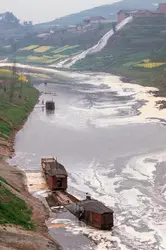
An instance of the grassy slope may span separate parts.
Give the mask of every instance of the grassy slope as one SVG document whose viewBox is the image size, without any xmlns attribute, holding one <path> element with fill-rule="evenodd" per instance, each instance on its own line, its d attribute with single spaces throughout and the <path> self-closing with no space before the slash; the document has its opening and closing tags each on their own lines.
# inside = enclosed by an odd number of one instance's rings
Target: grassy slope
<svg viewBox="0 0 166 250">
<path fill-rule="evenodd" d="M 19 98 L 20 90 L 20 83 L 17 83 L 14 89 L 14 97 L 11 103 L 9 100 L 9 96 L 11 85 L 11 74 L 5 75 L 5 81 L 4 78 L 4 73 L 1 72 L 0 75 L 0 134 L 0 147 L 6 145 L 10 145 L 11 140 L 14 132 L 17 130 L 34 106 L 38 98 L 38 91 L 32 87 L 30 83 L 24 83 L 22 91 L 22 98 Z M 13 188 L 5 179 L 0 176 L 0 224 L 12 224 L 19 225 L 26 229 L 34 230 L 34 226 L 30 219 L 31 211 L 27 207 L 26 203 L 15 195 L 15 194 L 10 191 L 11 188 Z M 3 88 L 4 82 L 8 85 L 6 93 Z"/>
<path fill-rule="evenodd" d="M 165 69 L 166 67 L 164 64 L 163 66 L 150 69 L 141 68 L 136 66 L 137 63 L 145 59 L 149 59 L 153 62 L 166 62 L 166 56 L 165 58 L 166 48 L 166 18 L 162 17 L 155 17 L 151 18 L 139 18 L 135 19 L 132 23 L 128 24 L 124 29 L 116 33 L 112 39 L 110 39 L 108 45 L 100 52 L 96 54 L 89 56 L 81 61 L 77 62 L 74 66 L 74 68 L 87 70 L 98 71 L 102 71 L 106 72 L 113 73 L 123 76 L 130 77 L 137 80 L 137 82 L 147 85 L 158 87 L 161 91 L 163 95 L 166 95 L 165 80 L 166 73 Z"/>
<path fill-rule="evenodd" d="M 27 114 L 31 111 L 35 104 L 37 100 L 38 96 L 38 91 L 32 87 L 30 83 L 25 83 L 23 84 L 22 93 L 22 98 L 18 98 L 21 90 L 21 84 L 17 83 L 14 89 L 14 97 L 11 103 L 9 100 L 10 88 L 10 84 L 9 84 L 6 92 L 5 93 L 1 84 L 0 87 L 0 138 L 2 139 L 6 138 L 6 139 L 10 140 L 12 135 L 15 130 L 17 130 L 27 116 Z M 1 76 L 0 74 L 0 78 L 1 80 Z"/>
<path fill-rule="evenodd" d="M 3 179 L 3 181 L 0 181 L 0 224 L 12 224 L 22 226 L 24 229 L 29 230 L 34 230 L 35 228 L 34 224 L 32 223 L 30 215 L 31 215 L 32 211 L 28 209 L 26 204 L 23 200 L 19 198 L 13 193 L 9 189 L 7 186 L 7 185 L 2 184 L 7 182 Z"/>
</svg>

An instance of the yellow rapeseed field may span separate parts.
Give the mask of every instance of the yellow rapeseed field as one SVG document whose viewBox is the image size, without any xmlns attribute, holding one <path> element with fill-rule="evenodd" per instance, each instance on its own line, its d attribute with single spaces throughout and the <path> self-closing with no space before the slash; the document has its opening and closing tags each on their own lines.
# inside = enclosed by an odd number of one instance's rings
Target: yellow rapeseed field
<svg viewBox="0 0 166 250">
<path fill-rule="evenodd" d="M 3 73 L 12 73 L 12 70 L 6 69 L 0 69 L 0 72 Z"/>
<path fill-rule="evenodd" d="M 24 48 L 20 49 L 20 50 L 25 51 L 29 51 L 34 49 L 40 46 L 38 45 L 31 45 L 29 46 L 28 46 Z"/>
<path fill-rule="evenodd" d="M 166 64 L 166 62 L 149 62 L 147 63 L 142 63 L 136 64 L 137 67 L 150 68 L 154 68 L 159 67 Z"/>
<path fill-rule="evenodd" d="M 49 46 L 42 46 L 40 47 L 33 50 L 33 51 L 37 53 L 43 53 L 51 49 L 53 47 Z"/>
<path fill-rule="evenodd" d="M 27 77 L 21 74 L 17 73 L 16 74 L 18 78 L 18 82 L 19 81 L 27 83 L 28 81 Z M 12 70 L 8 69 L 2 69 L 4 68 L 0 69 L 0 73 L 2 73 L 3 75 L 3 73 L 7 76 L 8 75 L 10 74 L 10 75 L 14 72 Z M 4 73 L 7 73 L 7 75 L 6 74 Z"/>
<path fill-rule="evenodd" d="M 27 80 L 26 76 L 18 74 L 19 76 L 18 80 L 22 82 L 27 83 L 28 82 L 28 78 Z"/>
<path fill-rule="evenodd" d="M 28 56 L 27 59 L 31 61 L 41 61 L 50 59 L 53 57 L 47 56 Z"/>
</svg>

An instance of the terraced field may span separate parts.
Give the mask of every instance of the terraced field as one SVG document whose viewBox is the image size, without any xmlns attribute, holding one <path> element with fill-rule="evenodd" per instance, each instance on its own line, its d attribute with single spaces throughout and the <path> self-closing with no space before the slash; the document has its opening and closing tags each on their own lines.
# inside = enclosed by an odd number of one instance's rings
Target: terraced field
<svg viewBox="0 0 166 250">
<path fill-rule="evenodd" d="M 35 49 L 34 48 L 34 52 L 39 53 L 43 53 L 53 48 L 50 46 L 41 46 L 39 47 Z"/>
<path fill-rule="evenodd" d="M 38 45 L 31 45 L 29 46 L 28 46 L 24 48 L 23 48 L 19 50 L 25 51 L 29 51 L 37 48 L 38 47 L 40 46 Z"/>
<path fill-rule="evenodd" d="M 22 63 L 24 62 L 25 63 L 39 65 L 49 65 L 54 64 L 61 60 L 62 59 L 64 59 L 74 55 L 81 52 L 80 47 L 79 45 L 72 45 L 74 46 L 66 45 L 61 47 L 45 46 L 34 45 L 30 45 L 17 51 L 16 58 L 18 62 Z"/>
</svg>

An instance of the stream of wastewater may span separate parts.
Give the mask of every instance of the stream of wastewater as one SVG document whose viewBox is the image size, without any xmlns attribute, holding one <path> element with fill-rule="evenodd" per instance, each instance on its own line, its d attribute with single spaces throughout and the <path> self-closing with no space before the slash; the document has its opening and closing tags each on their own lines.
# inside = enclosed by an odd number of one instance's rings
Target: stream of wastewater
<svg viewBox="0 0 166 250">
<path fill-rule="evenodd" d="M 46 188 L 41 178 L 40 159 L 45 156 L 58 157 L 58 161 L 64 165 L 69 174 L 69 192 L 78 197 L 84 198 L 87 191 L 92 197 L 101 201 L 114 210 L 115 216 L 115 226 L 111 232 L 100 231 L 81 224 L 72 216 L 63 210 L 50 218 L 48 225 L 50 233 L 62 246 L 66 250 L 87 250 L 91 249 L 100 250 L 113 249 L 130 250 L 142 249 L 155 250 L 166 250 L 166 149 L 166 131 L 165 122 L 162 118 L 166 117 L 166 111 L 159 111 L 155 106 L 155 98 L 148 93 L 149 89 L 137 85 L 125 84 L 117 77 L 105 74 L 83 74 L 65 72 L 71 77 L 63 82 L 47 85 L 47 92 L 56 94 L 42 94 L 38 103 L 31 114 L 22 130 L 18 132 L 15 142 L 15 157 L 9 162 L 24 169 L 27 175 L 29 188 L 32 193 L 37 196 L 43 196 L 47 194 Z M 42 101 L 55 99 L 56 109 L 54 113 L 47 113 L 42 106 Z M 45 91 L 44 83 L 36 86 L 41 91 Z"/>
</svg>

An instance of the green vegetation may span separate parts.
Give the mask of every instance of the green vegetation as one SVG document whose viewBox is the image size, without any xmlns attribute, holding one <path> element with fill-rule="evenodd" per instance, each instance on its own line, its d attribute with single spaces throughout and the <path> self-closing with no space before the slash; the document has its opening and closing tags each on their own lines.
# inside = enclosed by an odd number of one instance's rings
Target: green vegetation
<svg viewBox="0 0 166 250">
<path fill-rule="evenodd" d="M 6 184 L 18 192 L 20 192 L 17 188 L 13 187 L 7 180 L 0 176 L 0 184 L 2 182 Z"/>
<path fill-rule="evenodd" d="M 23 200 L 19 198 L 6 187 L 3 183 L 8 184 L 6 180 L 1 177 L 0 178 L 0 224 L 12 224 L 22 226 L 24 229 L 29 230 L 35 230 L 35 225 L 32 223 L 30 215 L 32 214 L 32 211 L 28 209 L 26 204 Z"/>
<path fill-rule="evenodd" d="M 12 73 L 10 69 L 0 69 L 0 144 L 10 146 L 10 141 L 13 135 L 13 132 L 17 130 L 34 106 L 38 98 L 38 91 L 32 87 L 32 86 L 27 80 L 25 76 L 20 77 L 20 75 Z M 7 180 L 0 176 L 0 224 L 12 224 L 20 226 L 24 229 L 29 230 L 35 230 L 35 226 L 31 220 L 32 211 L 28 209 L 26 203 L 16 195 L 21 192 L 11 185 Z"/>
<path fill-rule="evenodd" d="M 71 46 L 67 45 L 65 46 L 64 46 L 60 48 L 55 50 L 54 52 L 55 54 L 59 53 L 57 54 L 64 52 L 66 53 L 66 51 L 71 51 L 69 52 L 74 51 L 72 50 L 81 46 L 77 45 Z"/>
<path fill-rule="evenodd" d="M 7 180 L 0 176 L 0 182 L 2 182 L 8 185 L 9 183 L 8 184 Z"/>
<path fill-rule="evenodd" d="M 100 71 L 112 73 L 122 76 L 128 77 L 128 80 L 132 79 L 137 81 L 140 84 L 158 87 L 161 91 L 160 94 L 166 96 L 165 80 L 166 74 L 165 68 L 166 58 L 165 56 L 166 52 L 166 31 L 165 25 L 166 19 L 165 17 L 153 17 L 137 18 L 132 22 L 125 26 L 122 30 L 117 32 L 109 41 L 107 45 L 103 50 L 98 53 L 88 56 L 84 59 L 76 63 L 73 67 L 75 69 L 83 70 Z"/>
<path fill-rule="evenodd" d="M 5 81 L 2 77 L 3 80 L 0 84 L 0 138 L 6 139 L 11 137 L 13 133 L 22 123 L 27 116 L 28 112 L 31 111 L 35 104 L 38 98 L 38 91 L 32 87 L 30 83 L 25 83 L 19 82 L 19 81 L 15 83 L 13 90 L 11 88 L 11 84 L 13 84 L 11 78 L 6 76 Z M 11 91 L 13 91 L 13 95 L 12 102 L 10 99 Z M 5 73 L 1 72 L 0 73 L 0 82 L 1 80 L 1 76 Z M 10 72 L 9 75 L 10 77 Z"/>
</svg>

